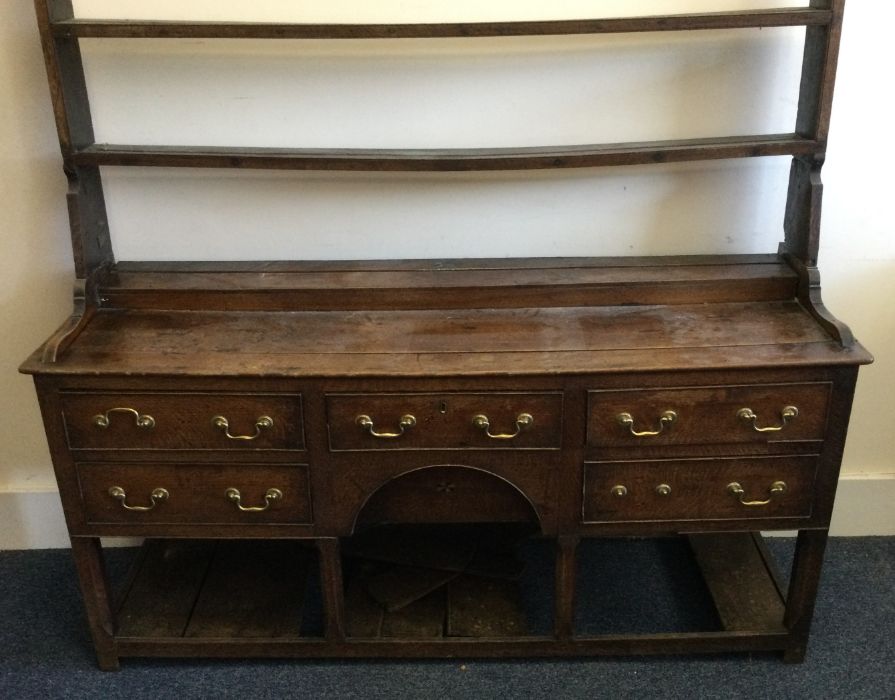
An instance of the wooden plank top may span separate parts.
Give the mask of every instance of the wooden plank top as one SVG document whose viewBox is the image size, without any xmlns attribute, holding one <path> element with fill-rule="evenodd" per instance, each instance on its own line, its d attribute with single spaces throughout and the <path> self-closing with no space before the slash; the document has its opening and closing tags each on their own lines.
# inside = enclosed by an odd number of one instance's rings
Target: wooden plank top
<svg viewBox="0 0 895 700">
<path fill-rule="evenodd" d="M 114 38 L 244 38 L 259 39 L 375 39 L 563 35 L 752 28 L 827 25 L 831 20 L 831 11 L 820 8 L 791 7 L 770 9 L 610 18 L 532 21 L 374 24 L 278 23 L 97 19 L 60 19 L 51 24 L 55 37 Z"/>
<path fill-rule="evenodd" d="M 57 364 L 42 364 L 37 353 L 21 369 L 37 374 L 337 377 L 384 376 L 405 377 L 543 375 L 749 367 L 769 367 L 868 363 L 871 357 L 858 345 L 845 350 L 828 336 L 798 301 L 753 301 L 703 304 L 477 309 L 240 312 L 100 309 Z"/>
</svg>

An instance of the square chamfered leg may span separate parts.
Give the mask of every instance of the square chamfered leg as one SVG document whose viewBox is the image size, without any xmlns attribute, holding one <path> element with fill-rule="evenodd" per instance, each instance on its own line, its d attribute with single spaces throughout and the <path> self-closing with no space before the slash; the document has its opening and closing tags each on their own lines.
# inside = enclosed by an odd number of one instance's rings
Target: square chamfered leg
<svg viewBox="0 0 895 700">
<path fill-rule="evenodd" d="M 784 618 L 784 625 L 789 630 L 791 641 L 784 653 L 784 662 L 789 663 L 799 663 L 804 661 L 820 578 L 825 547 L 828 537 L 828 530 L 804 530 L 799 532 L 795 550 Z"/>
<path fill-rule="evenodd" d="M 99 667 L 103 670 L 110 671 L 119 670 L 119 660 L 116 643 L 114 638 L 115 622 L 111 604 L 110 591 L 99 538 L 93 537 L 87 538 L 71 537 L 72 551 Z"/>
</svg>

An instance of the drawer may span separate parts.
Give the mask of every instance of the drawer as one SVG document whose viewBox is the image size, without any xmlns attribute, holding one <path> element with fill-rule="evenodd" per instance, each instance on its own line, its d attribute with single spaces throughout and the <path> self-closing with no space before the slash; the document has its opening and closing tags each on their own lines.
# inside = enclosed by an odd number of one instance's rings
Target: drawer
<svg viewBox="0 0 895 700">
<path fill-rule="evenodd" d="M 637 389 L 588 392 L 587 442 L 589 446 L 619 447 L 624 446 L 738 443 L 777 441 L 822 440 L 825 432 L 831 389 L 830 383 L 806 383 L 686 388 Z"/>
<path fill-rule="evenodd" d="M 357 450 L 427 449 L 559 449 L 562 442 L 562 393 L 554 393 L 350 394 L 333 394 L 326 397 L 330 448 L 334 451 Z"/>
<path fill-rule="evenodd" d="M 308 467 L 304 465 L 215 465 L 78 463 L 77 468 L 83 505 L 87 523 L 218 524 L 311 523 L 312 517 Z"/>
<path fill-rule="evenodd" d="M 70 449 L 114 450 L 145 449 L 194 450 L 300 450 L 304 448 L 301 395 L 276 394 L 204 393 L 104 393 L 73 392 L 61 394 L 63 416 Z"/>
<path fill-rule="evenodd" d="M 760 518 L 806 518 L 811 516 L 818 456 L 769 457 L 586 463 L 584 469 L 583 522 L 689 520 Z"/>
</svg>

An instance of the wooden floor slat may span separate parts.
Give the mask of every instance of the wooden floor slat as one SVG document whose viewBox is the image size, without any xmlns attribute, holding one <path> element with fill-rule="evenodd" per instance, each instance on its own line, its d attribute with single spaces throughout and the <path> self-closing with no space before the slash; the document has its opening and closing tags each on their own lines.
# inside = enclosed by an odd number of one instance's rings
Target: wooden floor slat
<svg viewBox="0 0 895 700">
<path fill-rule="evenodd" d="M 475 553 L 476 545 L 474 534 L 468 528 L 461 525 L 453 526 L 435 525 L 395 526 L 380 526 L 358 534 L 346 541 L 344 552 L 347 556 L 398 565 L 431 569 L 448 572 L 460 572 L 466 569 Z"/>
<path fill-rule="evenodd" d="M 184 633 L 213 555 L 215 546 L 213 542 L 199 541 L 148 540 L 144 545 L 144 554 L 142 564 L 118 613 L 118 635 L 135 637 L 165 637 L 180 636 Z"/>
<path fill-rule="evenodd" d="M 487 579 L 465 575 L 452 581 L 448 586 L 448 610 L 446 632 L 447 637 L 520 637 L 527 633 L 526 619 L 520 603 L 518 585 L 512 582 L 498 579 Z"/>
<path fill-rule="evenodd" d="M 389 613 L 401 610 L 441 588 L 458 575 L 456 572 L 414 567 L 393 566 L 378 574 L 372 576 L 366 581 L 367 589 L 373 598 Z"/>
<path fill-rule="evenodd" d="M 760 631 L 783 632 L 784 602 L 781 598 L 777 587 L 751 534 L 747 533 L 730 534 L 698 534 L 689 536 L 690 544 L 708 587 L 725 630 L 733 632 L 746 631 Z"/>
<path fill-rule="evenodd" d="M 443 637 L 445 625 L 445 591 L 442 587 L 426 596 L 394 612 L 386 612 L 383 619 L 382 634 L 383 638 L 416 639 L 437 639 Z"/>
<path fill-rule="evenodd" d="M 219 547 L 185 633 L 186 637 L 257 637 L 270 638 L 299 636 L 310 557 L 308 550 L 295 542 L 283 541 L 227 542 Z"/>
<path fill-rule="evenodd" d="M 370 596 L 362 580 L 356 577 L 348 582 L 345 597 L 345 601 L 348 637 L 363 638 L 376 638 L 381 637 L 384 614 L 383 608 Z"/>
</svg>

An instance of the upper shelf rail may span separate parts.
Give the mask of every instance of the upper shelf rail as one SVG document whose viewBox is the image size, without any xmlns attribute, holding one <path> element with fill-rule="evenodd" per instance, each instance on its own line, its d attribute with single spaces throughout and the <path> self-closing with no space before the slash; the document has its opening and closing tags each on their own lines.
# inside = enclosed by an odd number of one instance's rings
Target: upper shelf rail
<svg viewBox="0 0 895 700">
<path fill-rule="evenodd" d="M 596 34 L 803 26 L 827 26 L 833 21 L 833 13 L 827 9 L 803 8 L 774 9 L 691 14 L 678 14 L 622 18 L 535 21 L 392 24 L 306 24 L 284 23 L 153 21 L 98 19 L 58 19 L 51 23 L 52 34 L 61 38 L 170 38 L 295 39 L 370 39 L 480 37 Z"/>
<path fill-rule="evenodd" d="M 789 155 L 810 155 L 818 149 L 818 142 L 791 133 L 759 136 L 723 137 L 634 143 L 548 147 L 454 149 L 303 149 L 175 146 L 117 145 L 98 144 L 79 149 L 73 156 L 74 164 L 84 166 L 133 166 L 307 170 L 383 171 L 483 171 L 642 165 L 656 163 Z"/>
</svg>

